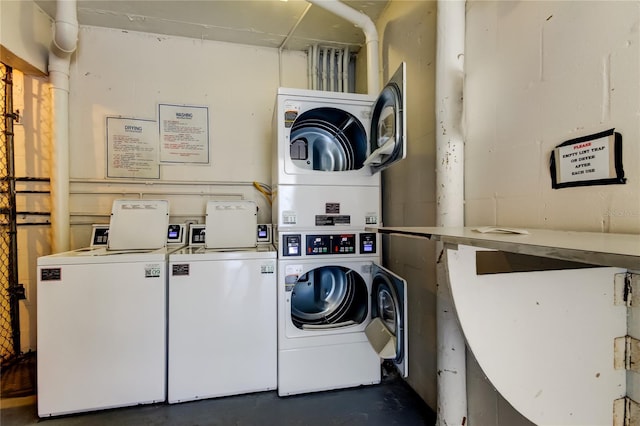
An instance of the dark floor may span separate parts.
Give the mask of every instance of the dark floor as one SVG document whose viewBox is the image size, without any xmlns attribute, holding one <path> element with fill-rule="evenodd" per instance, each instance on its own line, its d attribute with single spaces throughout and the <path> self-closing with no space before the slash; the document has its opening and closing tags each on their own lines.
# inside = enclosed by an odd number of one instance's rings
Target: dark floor
<svg viewBox="0 0 640 426">
<path fill-rule="evenodd" d="M 124 426 L 168 425 L 185 426 L 226 425 L 245 426 L 276 426 L 385 425 L 435 425 L 435 415 L 408 385 L 394 373 L 385 377 L 380 385 L 362 387 L 279 398 L 276 391 L 204 400 L 173 405 L 157 404 L 108 410 L 97 412 L 42 419 L 38 419 L 35 396 L 0 400 L 0 426 L 40 425 L 45 426 L 115 425 Z"/>
</svg>

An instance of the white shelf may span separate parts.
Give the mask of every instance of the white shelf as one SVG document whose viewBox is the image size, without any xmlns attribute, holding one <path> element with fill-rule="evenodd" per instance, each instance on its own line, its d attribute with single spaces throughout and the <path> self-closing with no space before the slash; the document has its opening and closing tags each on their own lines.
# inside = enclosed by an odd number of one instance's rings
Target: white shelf
<svg viewBox="0 0 640 426">
<path fill-rule="evenodd" d="M 383 234 L 394 234 L 439 240 L 445 243 L 467 245 L 530 255 L 587 263 L 595 265 L 620 267 L 632 270 L 640 270 L 640 234 L 624 234 L 533 229 L 526 229 L 527 234 L 483 233 L 475 231 L 476 227 L 383 227 L 367 229 L 372 232 L 376 231 Z"/>
</svg>

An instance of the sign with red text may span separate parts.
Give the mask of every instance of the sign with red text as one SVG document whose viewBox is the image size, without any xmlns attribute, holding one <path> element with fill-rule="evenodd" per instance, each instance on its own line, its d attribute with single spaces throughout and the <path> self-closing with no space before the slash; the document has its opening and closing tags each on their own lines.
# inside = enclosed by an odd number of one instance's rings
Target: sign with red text
<svg viewBox="0 0 640 426">
<path fill-rule="evenodd" d="M 178 163 L 209 164 L 209 121 L 208 106 L 196 106 L 159 104 L 159 111 L 160 162 L 165 163 Z"/>
<path fill-rule="evenodd" d="M 107 137 L 107 178 L 116 178 L 160 179 L 158 145 L 157 122 L 152 120 L 116 117 L 106 117 Z"/>
<path fill-rule="evenodd" d="M 558 188 L 570 186 L 580 186 L 625 183 L 624 174 L 622 166 L 622 137 L 612 129 L 607 131 L 567 141 L 555 148 L 551 158 L 551 172 L 553 184 L 553 188 Z"/>
</svg>

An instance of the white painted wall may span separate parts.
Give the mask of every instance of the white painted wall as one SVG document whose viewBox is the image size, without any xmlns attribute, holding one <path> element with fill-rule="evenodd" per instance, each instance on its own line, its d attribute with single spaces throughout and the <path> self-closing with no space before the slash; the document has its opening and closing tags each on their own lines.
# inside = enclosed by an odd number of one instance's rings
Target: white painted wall
<svg viewBox="0 0 640 426">
<path fill-rule="evenodd" d="M 579 2 L 519 1 L 485 1 L 469 0 L 467 4 L 465 109 L 466 119 L 465 192 L 467 225 L 497 225 L 589 231 L 640 233 L 640 147 L 639 141 L 640 95 L 640 3 L 611 1 Z M 623 161 L 628 184 L 552 190 L 548 166 L 551 150 L 563 141 L 612 128 L 623 134 Z M 494 390 L 470 355 L 468 360 L 469 425 L 530 425 Z M 637 391 L 629 395 L 638 400 Z"/>
<path fill-rule="evenodd" d="M 635 233 L 640 232 L 640 125 L 640 55 L 639 21 L 640 3 L 621 1 L 565 2 L 533 1 L 473 1 L 468 1 L 467 14 L 465 111 L 467 128 L 466 149 L 466 221 L 467 225 L 492 224 L 572 230 Z M 628 184 L 552 190 L 548 166 L 551 150 L 563 141 L 613 128 L 623 135 L 623 161 Z"/>
<path fill-rule="evenodd" d="M 471 225 L 490 224 L 608 232 L 640 232 L 639 121 L 639 76 L 638 2 L 559 2 L 473 1 L 467 3 L 465 112 L 466 138 L 466 224 Z M 383 219 L 386 226 L 435 225 L 435 155 L 434 116 L 435 4 L 431 2 L 409 2 L 394 0 L 377 23 L 380 39 L 382 81 L 386 79 L 400 60 L 408 62 L 408 157 L 397 166 L 383 173 Z M 385 243 L 385 263 L 410 281 L 410 355 L 409 382 L 430 406 L 435 407 L 435 277 L 432 261 L 435 257 L 433 244 L 420 240 L 390 237 Z M 626 185 L 552 190 L 548 169 L 549 155 L 553 148 L 565 140 L 611 128 L 622 133 L 624 138 L 624 167 L 628 181 Z M 493 388 L 469 352 L 468 365 L 469 425 L 529 425 Z M 364 91 L 363 78 L 364 57 L 358 57 L 359 91 Z"/>
<path fill-rule="evenodd" d="M 0 5 L 0 44 L 2 48 L 2 60 L 5 64 L 21 69 L 25 73 L 43 75 L 47 73 L 47 62 L 49 46 L 51 39 L 51 31 L 50 26 L 52 19 L 45 13 L 31 0 L 1 0 Z"/>
<path fill-rule="evenodd" d="M 49 94 L 49 85 L 46 78 L 26 75 L 18 70 L 13 70 L 13 91 L 14 109 L 20 111 L 20 122 L 14 125 L 14 156 L 16 177 L 45 178 L 50 177 L 50 152 L 51 104 Z M 19 283 L 25 285 L 26 299 L 20 302 L 21 351 L 25 352 L 36 347 L 36 292 L 37 286 L 36 263 L 39 254 L 50 252 L 50 227 L 46 224 L 41 225 L 18 225 L 18 275 Z M 16 211 L 21 212 L 50 212 L 49 194 L 33 193 L 17 193 L 16 198 Z M 17 182 L 16 187 L 17 191 L 48 191 L 49 185 L 45 182 Z M 19 223 L 40 223 L 49 221 L 49 216 L 19 214 Z"/>
<path fill-rule="evenodd" d="M 72 61 L 70 104 L 71 200 L 72 224 L 88 223 L 92 215 L 103 213 L 93 221 L 105 222 L 112 200 L 124 194 L 144 193 L 145 198 L 162 197 L 170 200 L 172 220 L 181 221 L 186 218 L 203 219 L 205 200 L 227 194 L 234 198 L 255 199 L 261 208 L 258 221 L 271 223 L 270 208 L 265 198 L 250 185 L 252 181 L 271 183 L 271 124 L 276 92 L 279 85 L 306 88 L 306 55 L 302 52 L 282 52 L 282 81 L 280 81 L 279 54 L 277 49 L 85 26 L 80 29 L 78 50 Z M 160 180 L 147 180 L 137 184 L 129 179 L 105 179 L 107 173 L 106 152 L 106 116 L 116 116 L 157 120 L 158 103 L 182 104 L 209 107 L 210 165 L 161 165 Z M 77 226 L 72 234 L 72 245 L 80 244 L 90 229 L 86 226 Z M 98 199 L 90 193 L 97 192 L 106 194 Z"/>
<path fill-rule="evenodd" d="M 407 63 L 407 123 L 408 155 L 404 160 L 383 172 L 382 180 L 383 192 L 383 221 L 385 226 L 435 226 L 435 76 L 436 22 L 436 1 L 393 1 L 376 22 L 380 43 L 381 84 L 385 83 L 403 60 Z M 435 244 L 426 240 L 391 236 L 383 238 L 384 264 L 408 281 L 409 308 L 409 383 L 432 409 L 436 407 L 436 373 L 435 278 Z M 365 90 L 366 58 L 360 53 L 357 64 L 359 91 Z"/>
<path fill-rule="evenodd" d="M 161 167 L 161 180 L 248 181 L 256 180 L 270 183 L 270 164 L 271 122 L 276 90 L 279 84 L 278 51 L 274 49 L 160 35 L 84 26 L 80 29 L 78 52 L 72 65 L 71 77 L 71 178 L 103 179 L 106 175 L 105 116 L 117 116 L 156 119 L 158 103 L 166 103 L 208 106 L 210 115 L 210 165 L 199 167 L 191 165 Z M 301 53 L 284 53 L 283 69 L 287 71 L 285 84 L 300 87 L 306 87 L 306 57 Z M 87 157 L 92 161 L 79 161 Z"/>
</svg>

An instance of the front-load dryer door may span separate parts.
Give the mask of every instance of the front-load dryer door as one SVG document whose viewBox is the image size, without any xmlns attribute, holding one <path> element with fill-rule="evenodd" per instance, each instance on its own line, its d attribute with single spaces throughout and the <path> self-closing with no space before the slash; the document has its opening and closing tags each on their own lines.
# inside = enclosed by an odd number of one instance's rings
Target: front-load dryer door
<svg viewBox="0 0 640 426">
<path fill-rule="evenodd" d="M 376 173 L 405 158 L 406 153 L 406 65 L 403 61 L 400 66 L 381 92 L 372 109 L 370 140 L 370 154 L 364 162 L 365 166 L 370 166 L 372 173 Z"/>
<path fill-rule="evenodd" d="M 380 265 L 372 264 L 371 310 L 371 321 L 365 329 L 365 333 L 371 345 L 382 359 L 392 360 L 403 377 L 408 377 L 408 326 L 406 281 Z"/>
</svg>

